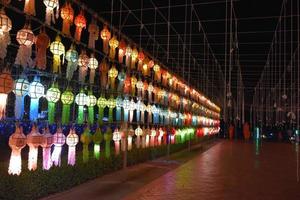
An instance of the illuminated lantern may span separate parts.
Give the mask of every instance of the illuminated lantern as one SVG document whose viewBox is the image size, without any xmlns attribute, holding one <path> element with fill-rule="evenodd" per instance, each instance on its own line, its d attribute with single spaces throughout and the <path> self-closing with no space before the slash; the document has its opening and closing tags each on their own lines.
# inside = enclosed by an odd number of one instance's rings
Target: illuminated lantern
<svg viewBox="0 0 300 200">
<path fill-rule="evenodd" d="M 44 131 L 44 133 L 42 135 L 41 142 L 41 146 L 43 149 L 43 168 L 44 170 L 48 170 L 52 167 L 51 152 L 51 148 L 53 144 L 53 137 L 51 133 L 49 131 L 47 127 Z"/>
<path fill-rule="evenodd" d="M 106 63 L 106 59 L 103 59 L 100 65 L 100 77 L 101 75 L 100 82 L 101 88 L 104 89 L 106 88 L 108 75 L 107 75 L 109 70 L 109 66 L 107 62 Z"/>
<path fill-rule="evenodd" d="M 160 110 L 158 106 L 157 108 L 154 104 L 153 106 L 152 104 L 151 111 L 153 115 L 153 122 L 154 124 L 158 124 L 159 122 L 159 116 Z"/>
<path fill-rule="evenodd" d="M 49 48 L 50 39 L 46 33 L 44 28 L 41 28 L 41 31 L 39 35 L 37 35 L 35 45 L 36 43 L 36 64 L 37 68 L 41 70 L 45 70 L 46 68 L 46 53 L 48 46 Z"/>
<path fill-rule="evenodd" d="M 98 126 L 96 130 L 96 131 L 92 137 L 92 138 L 94 145 L 94 157 L 98 160 L 100 157 L 100 145 L 103 139 L 102 132 L 101 134 L 101 130 Z"/>
<path fill-rule="evenodd" d="M 146 109 L 148 108 L 146 106 L 142 101 L 140 106 L 141 118 L 141 123 L 145 123 L 145 119 L 144 118 L 146 117 L 144 117 Z"/>
<path fill-rule="evenodd" d="M 121 41 L 120 41 L 118 49 L 119 49 L 118 52 L 118 59 L 119 63 L 123 64 L 121 63 L 123 63 L 123 58 L 125 54 L 126 50 L 126 44 L 124 40 L 122 38 Z"/>
<path fill-rule="evenodd" d="M 109 109 L 109 120 L 108 120 L 110 123 L 113 122 L 113 110 L 116 106 L 116 101 L 113 97 L 112 95 L 107 101 L 106 104 L 107 102 L 107 106 Z"/>
<path fill-rule="evenodd" d="M 66 57 L 65 55 L 67 61 L 68 61 L 67 65 L 66 76 L 67 80 L 72 80 L 73 74 L 77 69 L 78 63 L 78 54 L 76 50 L 75 49 L 74 45 L 72 44 L 70 48 L 66 53 Z"/>
<path fill-rule="evenodd" d="M 79 14 L 79 15 L 76 16 L 74 22 L 74 23 L 76 27 L 75 34 L 74 38 L 76 39 L 74 40 L 80 41 L 81 37 L 82 29 L 86 28 L 86 24 L 87 22 L 82 10 L 81 10 Z"/>
<path fill-rule="evenodd" d="M 89 152 L 88 147 L 92 140 L 92 137 L 90 133 L 90 129 L 87 127 L 86 127 L 83 133 L 80 138 L 81 143 L 82 141 L 83 147 L 83 162 L 88 162 L 89 158 Z"/>
<path fill-rule="evenodd" d="M 98 40 L 99 36 L 99 28 L 96 23 L 94 19 L 92 19 L 92 22 L 90 24 L 88 28 L 89 36 L 88 47 L 92 49 L 95 49 L 95 41 Z"/>
<path fill-rule="evenodd" d="M 24 13 L 28 14 L 26 15 L 31 15 L 35 16 L 35 0 L 25 0 L 24 11 Z"/>
<path fill-rule="evenodd" d="M 144 133 L 145 137 L 145 147 L 149 147 L 150 142 L 148 141 L 150 141 L 149 136 L 150 138 L 151 131 L 149 127 L 149 126 L 145 129 Z"/>
<path fill-rule="evenodd" d="M 83 124 L 84 120 L 84 107 L 87 103 L 87 99 L 88 99 L 86 94 L 81 89 L 80 93 L 77 94 L 75 98 L 75 102 L 78 106 L 78 110 L 77 123 L 79 124 Z"/>
<path fill-rule="evenodd" d="M 98 62 L 96 58 L 95 58 L 93 54 L 92 53 L 90 60 L 89 58 L 89 63 L 88 65 L 90 69 L 89 83 L 92 84 L 94 84 L 95 75 L 95 71 L 98 67 Z"/>
<path fill-rule="evenodd" d="M 149 83 L 148 88 L 148 99 L 149 103 L 152 103 L 152 94 L 154 90 L 154 88 L 152 84 L 153 83 Z"/>
<path fill-rule="evenodd" d="M 152 107 L 149 103 L 146 107 L 146 110 L 148 114 L 148 123 L 152 123 Z"/>
<path fill-rule="evenodd" d="M 162 128 L 159 128 L 159 129 L 158 133 L 159 131 L 158 139 L 158 144 L 160 147 L 162 143 L 162 139 L 165 133 Z"/>
<path fill-rule="evenodd" d="M 15 132 L 9 138 L 9 145 L 12 150 L 10 159 L 9 163 L 8 174 L 13 175 L 20 175 L 22 168 L 21 150 L 26 146 L 26 137 L 23 133 L 22 128 L 21 128 L 18 126 L 17 125 Z"/>
<path fill-rule="evenodd" d="M 87 104 L 86 104 L 88 107 L 88 120 L 89 124 L 93 124 L 94 122 L 94 107 L 97 103 L 97 98 L 93 95 L 92 91 L 89 91 L 88 93 L 87 100 Z"/>
<path fill-rule="evenodd" d="M 1 9 L 0 10 L 0 57 L 2 60 L 6 57 L 7 51 L 7 47 L 11 40 L 9 32 L 10 31 L 12 27 L 12 23 L 10 19 L 5 13 L 4 8 L 3 8 Z"/>
<path fill-rule="evenodd" d="M 24 110 L 24 98 L 27 94 L 28 96 L 29 88 L 29 83 L 25 76 L 20 78 L 15 81 L 14 90 L 14 92 L 16 97 L 15 104 L 15 119 L 20 120 L 23 118 Z"/>
<path fill-rule="evenodd" d="M 142 148 L 146 148 L 146 130 L 143 126 L 142 131 L 143 134 L 142 135 L 141 146 Z"/>
<path fill-rule="evenodd" d="M 155 64 L 153 60 L 150 60 L 148 63 L 148 67 L 151 68 L 153 68 L 154 64 Z"/>
<path fill-rule="evenodd" d="M 143 102 L 142 104 L 141 100 L 138 100 L 136 104 L 135 103 L 136 113 L 136 121 L 139 122 L 140 120 L 140 113 L 143 106 Z"/>
<path fill-rule="evenodd" d="M 4 119 L 5 118 L 5 114 L 7 101 L 7 97 L 10 92 L 14 89 L 14 81 L 11 76 L 11 74 L 9 71 L 5 70 L 0 74 L 0 119 Z"/>
<path fill-rule="evenodd" d="M 74 11 L 70 3 L 66 2 L 64 6 L 61 8 L 61 12 L 60 13 L 61 17 L 63 20 L 62 33 L 66 34 L 67 36 L 71 36 L 70 29 L 71 25 L 73 24 L 74 16 Z"/>
<path fill-rule="evenodd" d="M 120 131 L 121 137 L 121 150 L 123 151 L 127 151 L 127 135 L 128 127 L 127 123 L 122 123 Z"/>
<path fill-rule="evenodd" d="M 155 80 L 159 82 L 161 81 L 161 70 L 159 65 L 157 64 L 156 63 L 153 67 L 153 71 L 155 72 Z"/>
<path fill-rule="evenodd" d="M 123 101 L 121 97 L 119 95 L 116 99 L 116 121 L 121 121 L 121 113 L 123 105 Z"/>
<path fill-rule="evenodd" d="M 104 109 L 107 105 L 107 101 L 106 99 L 102 94 L 97 101 L 98 111 L 98 121 L 100 125 L 103 123 L 104 111 Z"/>
<path fill-rule="evenodd" d="M 35 76 L 33 82 L 30 83 L 29 88 L 29 96 L 31 97 L 30 104 L 30 120 L 33 121 L 37 120 L 38 116 L 39 100 L 43 95 L 44 97 L 45 90 L 44 86 L 41 84 L 40 79 L 39 77 Z"/>
<path fill-rule="evenodd" d="M 53 73 L 61 73 L 61 56 L 63 56 L 63 58 L 62 62 L 64 63 L 65 49 L 64 45 L 62 44 L 61 39 L 59 36 L 57 36 L 54 42 L 52 42 L 50 46 L 50 50 L 53 55 Z"/>
<path fill-rule="evenodd" d="M 70 129 L 70 131 L 66 138 L 66 143 L 68 146 L 68 165 L 74 166 L 76 161 L 76 145 L 77 145 L 79 141 L 79 137 L 78 136 L 74 130 L 75 129 Z"/>
<path fill-rule="evenodd" d="M 55 166 L 60 166 L 61 164 L 61 155 L 62 147 L 65 143 L 66 138 L 62 131 L 63 130 L 59 127 L 56 132 L 53 136 L 53 139 L 54 149 L 51 156 L 52 161 Z"/>
<path fill-rule="evenodd" d="M 136 87 L 137 79 L 134 75 L 132 75 L 131 80 L 131 90 L 132 96 L 135 96 L 136 91 Z"/>
<path fill-rule="evenodd" d="M 57 85 L 58 84 L 53 84 L 51 88 L 48 89 L 46 93 L 46 97 L 48 101 L 48 120 L 49 124 L 53 124 L 55 120 L 55 106 L 56 102 L 58 102 L 60 98 L 61 93 Z"/>
<path fill-rule="evenodd" d="M 102 41 L 103 39 L 103 52 L 106 54 L 108 54 L 108 45 L 110 44 L 108 44 L 111 37 L 111 34 L 107 28 L 107 24 L 106 26 L 105 24 L 100 34 L 101 36 Z"/>
<path fill-rule="evenodd" d="M 143 64 L 144 58 L 145 60 L 145 56 L 143 52 L 144 51 L 140 51 L 138 54 L 138 71 L 142 71 Z"/>
<path fill-rule="evenodd" d="M 172 76 L 168 73 L 170 72 L 164 71 L 163 70 L 162 79 L 162 84 L 166 87 L 168 85 L 168 81 L 171 77 Z"/>
<path fill-rule="evenodd" d="M 136 48 L 134 48 L 131 53 L 131 69 L 135 69 L 136 68 L 135 64 L 136 65 L 137 58 L 138 56 L 138 52 Z"/>
<path fill-rule="evenodd" d="M 115 36 L 113 36 L 109 41 L 110 50 L 109 55 L 110 59 L 114 60 L 115 58 L 116 53 L 116 49 L 119 45 L 119 42 Z"/>
<path fill-rule="evenodd" d="M 68 87 L 66 91 L 62 93 L 61 97 L 62 105 L 63 103 L 62 114 L 62 123 L 63 125 L 67 125 L 69 123 L 70 115 L 70 105 L 73 103 L 74 99 L 74 95 L 71 91 Z"/>
<path fill-rule="evenodd" d="M 120 146 L 121 134 L 117 128 L 116 128 L 113 133 L 113 138 L 112 138 L 114 142 L 115 148 L 115 154 L 118 155 L 119 155 L 120 151 Z"/>
<path fill-rule="evenodd" d="M 31 58 L 32 50 L 32 45 L 33 45 L 35 41 L 35 37 L 34 34 L 30 28 L 30 25 L 26 24 L 25 24 L 24 28 L 18 31 L 17 34 L 16 39 L 20 46 L 19 47 L 17 55 L 15 60 L 15 64 L 20 65 L 23 67 L 32 66 L 33 62 Z"/>
<path fill-rule="evenodd" d="M 126 48 L 125 57 L 126 55 L 126 62 L 125 63 L 128 68 L 130 67 L 131 56 L 132 52 L 132 48 L 128 45 Z"/>
<path fill-rule="evenodd" d="M 136 110 L 136 105 L 133 99 L 131 99 L 129 108 L 130 112 L 130 122 L 134 121 L 133 120 L 134 110 Z"/>
<path fill-rule="evenodd" d="M 153 147 L 155 146 L 155 138 L 157 133 L 155 129 L 153 128 L 152 127 L 150 134 L 150 146 Z"/>
<path fill-rule="evenodd" d="M 126 94 L 129 94 L 131 90 L 131 78 L 129 73 L 127 73 L 124 81 L 124 88 L 123 92 Z"/>
<path fill-rule="evenodd" d="M 79 56 L 78 62 L 79 70 L 79 82 L 83 83 L 85 82 L 86 74 L 87 76 L 87 71 L 89 64 L 90 60 L 88 56 L 87 56 L 85 51 L 83 50 Z"/>
<path fill-rule="evenodd" d="M 150 73 L 149 60 L 150 59 L 146 58 L 145 57 L 144 62 L 142 66 L 142 69 L 141 70 L 143 75 L 146 76 L 150 76 Z"/>
<path fill-rule="evenodd" d="M 149 90 L 148 89 L 148 84 L 146 80 L 143 82 L 142 96 L 143 100 L 145 97 L 145 91 Z"/>
<path fill-rule="evenodd" d="M 33 169 L 33 171 L 37 169 L 38 150 L 39 145 L 41 145 L 42 136 L 38 131 L 35 125 L 32 128 L 31 132 L 27 135 L 27 144 L 29 147 L 28 166 L 28 168 L 31 172 Z"/>
<path fill-rule="evenodd" d="M 174 144 L 175 142 L 176 129 L 174 128 L 172 128 L 171 131 L 170 140 L 171 138 L 171 144 Z"/>
<path fill-rule="evenodd" d="M 108 158 L 110 157 L 110 151 L 111 153 L 110 148 L 110 143 L 112 139 L 113 135 L 112 136 L 112 131 L 110 127 L 108 127 L 105 134 L 104 133 L 105 147 L 105 157 Z"/>
<path fill-rule="evenodd" d="M 135 134 L 137 137 L 136 145 L 138 149 L 139 147 L 140 149 L 140 142 L 141 144 L 140 139 L 142 138 L 140 138 L 143 134 L 143 130 L 141 129 L 139 125 L 138 126 L 135 130 Z"/>
<path fill-rule="evenodd" d="M 132 149 L 132 139 L 135 133 L 135 132 L 132 127 L 131 125 L 130 128 L 128 130 L 127 140 L 128 148 L 127 146 L 128 151 L 131 151 Z"/>
<path fill-rule="evenodd" d="M 125 97 L 123 101 L 124 116 L 123 118 L 124 122 L 127 122 L 128 120 L 128 115 L 130 108 L 130 102 L 128 98 L 129 97 Z"/>
<path fill-rule="evenodd" d="M 140 79 L 136 84 L 137 92 L 139 97 L 142 97 L 142 91 L 144 88 L 144 86 L 142 80 Z"/>
<path fill-rule="evenodd" d="M 119 81 L 117 91 L 120 92 L 122 92 L 124 87 L 124 82 L 126 75 L 123 69 L 119 74 L 118 72 L 118 83 Z"/>
<path fill-rule="evenodd" d="M 46 6 L 45 23 L 49 25 L 51 25 L 51 22 L 55 23 L 55 19 L 54 10 L 56 7 L 56 18 L 58 18 L 59 14 L 59 0 L 43 0 L 45 6 Z"/>
<path fill-rule="evenodd" d="M 113 89 L 114 91 L 115 87 L 115 81 L 118 75 L 118 71 L 115 66 L 116 65 L 112 65 L 111 69 L 108 71 L 109 84 L 112 90 Z"/>
</svg>

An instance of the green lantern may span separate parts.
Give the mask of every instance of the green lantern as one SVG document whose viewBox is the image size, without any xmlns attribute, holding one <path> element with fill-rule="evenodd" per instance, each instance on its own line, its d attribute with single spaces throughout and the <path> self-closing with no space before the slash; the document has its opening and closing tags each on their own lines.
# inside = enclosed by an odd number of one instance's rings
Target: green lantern
<svg viewBox="0 0 300 200">
<path fill-rule="evenodd" d="M 109 109 L 109 122 L 112 123 L 113 121 L 113 110 L 116 106 L 116 99 L 112 98 L 114 97 L 112 95 L 107 101 L 107 105 Z"/>
<path fill-rule="evenodd" d="M 89 152 L 88 147 L 92 140 L 92 137 L 90 133 L 90 129 L 87 127 L 86 127 L 83 133 L 80 138 L 80 140 L 83 144 L 83 162 L 88 162 L 89 158 Z"/>
<path fill-rule="evenodd" d="M 75 98 L 75 101 L 78 106 L 78 112 L 77 123 L 79 124 L 83 124 L 84 120 L 84 107 L 87 103 L 87 96 L 83 91 L 82 89 L 80 92 L 80 93 L 77 94 Z"/>
<path fill-rule="evenodd" d="M 55 108 L 56 102 L 58 102 L 60 98 L 61 93 L 57 85 L 58 84 L 54 84 L 56 83 L 52 84 L 51 88 L 48 89 L 46 93 L 46 97 L 48 101 L 48 118 L 49 124 L 53 124 L 55 120 Z"/>
<path fill-rule="evenodd" d="M 105 157 L 108 158 L 110 157 L 111 152 L 110 147 L 111 149 L 110 144 L 110 143 L 112 139 L 113 135 L 112 136 L 112 131 L 110 127 L 108 127 L 106 133 L 104 134 L 105 146 Z"/>
<path fill-rule="evenodd" d="M 103 136 L 101 132 L 101 128 L 100 130 L 99 126 L 96 130 L 96 131 L 92 138 L 94 143 L 94 157 L 97 159 L 101 158 L 100 157 L 100 145 L 103 139 Z"/>
<path fill-rule="evenodd" d="M 97 105 L 99 109 L 98 116 L 98 121 L 100 125 L 103 124 L 104 109 L 107 105 L 107 101 L 105 97 L 102 95 L 101 95 L 97 101 Z"/>
<path fill-rule="evenodd" d="M 62 124 L 65 125 L 69 123 L 70 115 L 70 107 L 74 100 L 74 95 L 71 91 L 68 87 L 66 91 L 62 93 L 61 97 L 62 105 L 63 103 L 62 114 Z"/>
<path fill-rule="evenodd" d="M 93 124 L 94 122 L 94 106 L 95 106 L 97 102 L 97 98 L 93 95 L 92 91 L 89 91 L 87 98 L 88 114 L 88 120 L 89 124 Z"/>
</svg>

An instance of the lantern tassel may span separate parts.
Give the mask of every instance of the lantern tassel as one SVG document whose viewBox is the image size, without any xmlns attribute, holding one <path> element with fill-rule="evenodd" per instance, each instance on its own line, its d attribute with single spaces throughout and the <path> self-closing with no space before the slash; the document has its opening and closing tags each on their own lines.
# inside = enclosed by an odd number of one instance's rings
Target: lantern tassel
<svg viewBox="0 0 300 200">
<path fill-rule="evenodd" d="M 126 151 L 126 139 L 127 138 L 123 137 L 121 139 L 121 149 L 123 152 Z"/>
<path fill-rule="evenodd" d="M 100 157 L 100 144 L 94 144 L 94 156 L 98 161 Z"/>
<path fill-rule="evenodd" d="M 128 151 L 131 151 L 132 149 L 132 136 L 129 135 L 127 139 L 128 144 L 127 142 L 128 146 Z"/>
<path fill-rule="evenodd" d="M 82 106 L 78 106 L 78 112 L 77 123 L 79 124 L 83 124 L 84 120 L 84 107 Z"/>
<path fill-rule="evenodd" d="M 76 25 L 75 37 L 74 35 L 75 39 L 75 40 L 80 41 L 81 36 L 82 28 L 81 28 L 77 26 Z"/>
<path fill-rule="evenodd" d="M 110 152 L 110 141 L 105 141 L 105 157 L 108 158 L 109 158 L 111 153 Z"/>
<path fill-rule="evenodd" d="M 4 119 L 5 118 L 5 114 L 7 101 L 7 96 L 9 95 L 2 93 L 0 93 L 0 119 Z"/>
<path fill-rule="evenodd" d="M 68 61 L 66 74 L 66 78 L 70 81 L 72 78 L 74 73 L 77 69 L 78 62 L 74 62 Z"/>
<path fill-rule="evenodd" d="M 109 41 L 107 40 L 103 40 L 103 52 L 106 54 L 108 54 L 109 45 Z"/>
<path fill-rule="evenodd" d="M 51 22 L 55 23 L 54 10 L 52 8 L 48 7 L 46 8 L 45 23 L 48 24 L 50 27 L 51 23 Z"/>
<path fill-rule="evenodd" d="M 43 168 L 44 170 L 48 170 L 52 167 L 51 152 L 51 147 L 47 147 L 43 148 Z"/>
<path fill-rule="evenodd" d="M 62 116 L 62 124 L 65 125 L 69 123 L 70 113 L 70 105 L 63 105 Z"/>
<path fill-rule="evenodd" d="M 139 122 L 140 120 L 140 111 L 138 110 L 136 110 L 136 121 Z"/>
<path fill-rule="evenodd" d="M 35 98 L 31 98 L 30 103 L 30 120 L 32 121 L 36 121 L 38 118 L 38 113 L 39 103 L 39 99 Z"/>
<path fill-rule="evenodd" d="M 15 64 L 20 65 L 25 68 L 26 67 L 31 67 L 33 63 L 31 57 L 32 53 L 32 49 L 30 45 L 30 47 L 26 47 L 25 45 L 20 45 L 19 49 L 18 50 L 15 62 Z"/>
<path fill-rule="evenodd" d="M 89 124 L 93 124 L 94 122 L 94 106 L 89 106 L 88 109 L 88 118 Z"/>
<path fill-rule="evenodd" d="M 128 120 L 128 118 L 129 110 L 125 110 L 124 108 L 124 122 L 127 122 Z"/>
<path fill-rule="evenodd" d="M 24 11 L 26 14 L 35 16 L 35 0 L 25 0 Z"/>
<path fill-rule="evenodd" d="M 60 55 L 58 55 L 54 54 L 53 57 L 53 73 L 61 73 L 61 60 Z"/>
<path fill-rule="evenodd" d="M 116 119 L 117 121 L 121 121 L 121 107 L 116 107 Z"/>
<path fill-rule="evenodd" d="M 95 74 L 95 69 L 91 69 L 90 72 L 89 80 L 90 84 L 94 84 Z"/>
<path fill-rule="evenodd" d="M 85 78 L 87 74 L 87 71 L 85 66 L 81 66 L 79 69 L 79 82 L 84 83 L 85 82 Z"/>
<path fill-rule="evenodd" d="M 54 146 L 54 149 L 52 153 L 51 158 L 53 162 L 54 166 L 60 166 L 61 164 L 61 153 L 62 147 L 60 146 Z"/>
<path fill-rule="evenodd" d="M 135 69 L 136 59 L 131 59 L 131 69 Z"/>
<path fill-rule="evenodd" d="M 71 36 L 70 29 L 71 24 L 69 20 L 63 20 L 63 23 L 62 32 L 68 36 Z"/>
<path fill-rule="evenodd" d="M 9 164 L 8 173 L 8 174 L 13 175 L 20 175 L 21 171 L 22 164 L 21 153 L 21 149 L 13 149 L 11 155 Z"/>
<path fill-rule="evenodd" d="M 83 162 L 88 162 L 89 160 L 89 155 L 88 144 L 83 144 Z"/>
<path fill-rule="evenodd" d="M 140 148 L 140 136 L 137 136 L 136 144 L 137 148 Z"/>
<path fill-rule="evenodd" d="M 104 108 L 100 107 L 99 106 L 98 113 L 98 122 L 101 126 L 103 124 L 104 110 Z"/>
<path fill-rule="evenodd" d="M 29 146 L 29 150 L 28 165 L 28 169 L 31 171 L 33 171 L 37 169 L 37 164 L 38 152 L 38 148 L 33 146 Z"/>
<path fill-rule="evenodd" d="M 149 135 L 146 135 L 145 141 L 146 145 L 146 147 L 149 147 Z"/>
<path fill-rule="evenodd" d="M 144 123 L 144 112 L 141 112 L 141 122 Z"/>
<path fill-rule="evenodd" d="M 10 36 L 8 32 L 3 32 L 2 35 L 0 33 L 0 57 L 2 60 L 6 57 L 7 51 L 7 47 L 9 43 L 10 45 L 11 40 Z"/>
<path fill-rule="evenodd" d="M 120 151 L 120 141 L 114 141 L 115 149 L 115 155 L 119 155 Z"/>
<path fill-rule="evenodd" d="M 130 58 L 132 58 L 130 56 L 126 56 L 126 61 L 125 62 L 127 67 L 130 67 L 130 62 L 131 62 Z"/>
<path fill-rule="evenodd" d="M 68 151 L 68 165 L 74 166 L 76 161 L 76 146 L 69 146 Z"/>
<path fill-rule="evenodd" d="M 49 124 L 54 124 L 55 118 L 55 103 L 51 102 L 48 102 L 48 120 Z"/>
<path fill-rule="evenodd" d="M 112 123 L 113 121 L 113 108 L 109 108 L 109 122 Z"/>
<path fill-rule="evenodd" d="M 112 47 L 111 46 L 109 56 L 113 61 L 115 59 L 116 51 L 116 49 Z"/>
</svg>

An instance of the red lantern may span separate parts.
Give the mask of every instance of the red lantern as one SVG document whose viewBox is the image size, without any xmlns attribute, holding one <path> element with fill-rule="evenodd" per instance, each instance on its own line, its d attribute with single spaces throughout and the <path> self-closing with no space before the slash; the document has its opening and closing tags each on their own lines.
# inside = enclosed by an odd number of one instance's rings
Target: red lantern
<svg viewBox="0 0 300 200">
<path fill-rule="evenodd" d="M 63 19 L 63 23 L 62 32 L 67 35 L 69 36 L 71 35 L 70 30 L 70 26 L 72 25 L 74 18 L 74 11 L 70 3 L 66 2 L 64 6 L 61 9 L 61 18 Z"/>
<path fill-rule="evenodd" d="M 76 26 L 75 37 L 74 35 L 75 39 L 75 40 L 80 41 L 82 29 L 85 28 L 86 28 L 86 24 L 87 22 L 85 17 L 83 13 L 83 11 L 80 11 L 79 15 L 77 15 L 74 22 Z"/>
<path fill-rule="evenodd" d="M 36 38 L 36 50 L 37 48 L 36 64 L 37 68 L 41 70 L 45 70 L 46 68 L 46 53 L 48 46 L 49 48 L 50 39 L 46 33 L 44 27 L 43 29 L 42 27 L 41 32 Z"/>
</svg>

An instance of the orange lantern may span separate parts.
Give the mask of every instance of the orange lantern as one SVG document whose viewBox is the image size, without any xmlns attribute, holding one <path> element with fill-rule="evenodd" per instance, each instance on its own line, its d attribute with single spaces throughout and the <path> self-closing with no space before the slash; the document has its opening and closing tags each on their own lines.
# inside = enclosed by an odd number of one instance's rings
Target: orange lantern
<svg viewBox="0 0 300 200">
<path fill-rule="evenodd" d="M 11 74 L 9 71 L 5 70 L 1 73 L 0 78 L 0 119 L 6 118 L 5 117 L 5 113 L 7 101 L 7 97 L 9 93 L 13 90 L 14 86 L 14 81 L 11 76 Z"/>
<path fill-rule="evenodd" d="M 107 25 L 104 25 L 103 29 L 100 34 L 101 34 L 101 38 L 103 41 L 103 52 L 106 54 L 108 54 L 108 44 L 111 37 L 111 34 L 107 27 Z"/>
<path fill-rule="evenodd" d="M 70 3 L 66 2 L 64 6 L 61 9 L 61 18 L 63 19 L 63 23 L 62 32 L 67 35 L 70 36 L 71 36 L 70 30 L 70 26 L 72 25 L 74 18 L 74 11 Z"/>
<path fill-rule="evenodd" d="M 96 23 L 94 19 L 93 19 L 88 28 L 89 35 L 89 39 L 88 46 L 90 48 L 95 49 L 95 41 L 98 40 L 99 36 L 99 28 Z"/>
<path fill-rule="evenodd" d="M 131 78 L 131 88 L 132 96 L 134 96 L 136 92 L 136 88 L 137 78 L 133 75 Z"/>
<path fill-rule="evenodd" d="M 115 58 L 116 53 L 116 49 L 119 45 L 119 42 L 115 36 L 113 36 L 109 41 L 110 51 L 109 56 L 113 61 Z"/>
<path fill-rule="evenodd" d="M 36 50 L 37 48 L 36 64 L 37 68 L 41 70 L 45 70 L 46 68 L 46 53 L 48 46 L 49 48 L 50 39 L 48 35 L 46 33 L 44 28 L 41 28 L 41 31 L 39 35 L 37 35 L 36 40 Z"/>
<path fill-rule="evenodd" d="M 149 90 L 148 89 L 148 84 L 146 80 L 143 82 L 143 87 L 144 87 L 142 91 L 142 97 L 145 98 L 145 91 Z"/>
<path fill-rule="evenodd" d="M 145 58 L 145 56 L 143 52 L 144 51 L 140 51 L 138 54 L 138 70 L 141 71 L 142 71 L 143 63 L 143 62 Z"/>
<path fill-rule="evenodd" d="M 135 69 L 136 66 L 135 66 L 138 55 L 138 52 L 136 48 L 134 48 L 131 53 L 131 69 Z"/>
<path fill-rule="evenodd" d="M 24 10 L 24 14 L 25 13 L 28 15 L 33 15 L 34 17 L 35 13 L 35 0 L 25 0 Z"/>
<path fill-rule="evenodd" d="M 78 14 L 75 18 L 75 21 L 74 22 L 76 26 L 75 34 L 74 38 L 75 36 L 75 40 L 80 41 L 82 30 L 83 28 L 87 28 L 86 27 L 87 22 L 85 17 L 82 10 L 81 12 L 80 10 L 79 16 Z"/>
<path fill-rule="evenodd" d="M 122 38 L 119 44 L 118 59 L 119 63 L 123 63 L 123 58 L 125 54 L 126 50 L 126 44 L 124 40 Z"/>
</svg>

